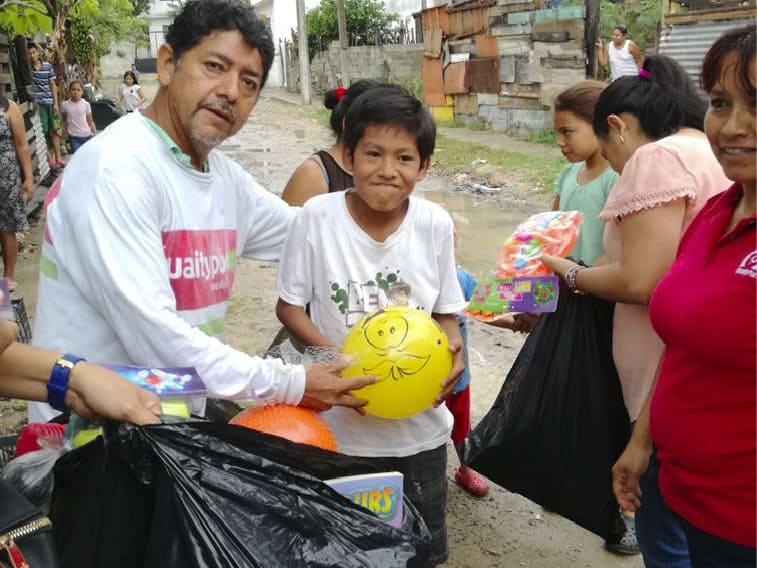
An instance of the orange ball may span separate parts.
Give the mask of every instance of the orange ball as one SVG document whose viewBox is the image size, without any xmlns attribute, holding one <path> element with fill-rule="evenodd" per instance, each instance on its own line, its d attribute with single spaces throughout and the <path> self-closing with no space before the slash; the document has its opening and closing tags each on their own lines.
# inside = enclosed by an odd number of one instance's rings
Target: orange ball
<svg viewBox="0 0 757 568">
<path fill-rule="evenodd" d="M 280 404 L 270 405 L 245 409 L 233 418 L 230 423 L 259 431 L 264 433 L 281 437 L 297 443 L 309 445 L 331 451 L 337 451 L 337 446 L 335 438 L 329 426 L 314 412 L 307 409 L 295 406 Z"/>
</svg>

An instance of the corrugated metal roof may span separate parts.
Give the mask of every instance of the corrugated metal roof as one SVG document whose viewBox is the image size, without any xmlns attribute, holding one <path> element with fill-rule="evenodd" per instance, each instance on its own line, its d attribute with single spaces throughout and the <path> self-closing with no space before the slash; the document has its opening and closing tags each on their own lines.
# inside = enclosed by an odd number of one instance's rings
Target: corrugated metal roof
<svg viewBox="0 0 757 568">
<path fill-rule="evenodd" d="M 715 40 L 727 30 L 749 24 L 754 25 L 754 20 L 741 20 L 704 21 L 687 23 L 679 23 L 667 25 L 661 30 L 660 35 L 658 53 L 666 55 L 674 59 L 680 64 L 698 85 L 702 62 L 706 53 Z"/>
</svg>

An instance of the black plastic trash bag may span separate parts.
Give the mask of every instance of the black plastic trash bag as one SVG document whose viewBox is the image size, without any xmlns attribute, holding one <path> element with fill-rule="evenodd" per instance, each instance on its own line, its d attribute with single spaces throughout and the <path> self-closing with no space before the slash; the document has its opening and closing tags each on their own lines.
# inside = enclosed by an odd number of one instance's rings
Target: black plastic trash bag
<svg viewBox="0 0 757 568">
<path fill-rule="evenodd" d="M 430 535 L 413 505 L 406 498 L 404 530 L 396 529 L 334 491 L 318 479 L 377 471 L 369 461 L 296 444 L 237 426 L 202 422 L 186 422 L 143 427 L 108 425 L 104 437 L 66 455 L 56 464 L 54 489 L 50 515 L 64 568 L 174 568 L 295 567 L 344 568 L 425 566 L 430 554 Z"/>
<path fill-rule="evenodd" d="M 464 462 L 508 490 L 519 493 L 604 538 L 617 532 L 618 507 L 611 490 L 611 468 L 623 450 L 630 434 L 630 425 L 612 355 L 612 317 L 614 304 L 589 296 L 573 294 L 562 284 L 557 312 L 541 315 L 515 361 L 493 406 L 471 433 L 464 446 Z"/>
</svg>

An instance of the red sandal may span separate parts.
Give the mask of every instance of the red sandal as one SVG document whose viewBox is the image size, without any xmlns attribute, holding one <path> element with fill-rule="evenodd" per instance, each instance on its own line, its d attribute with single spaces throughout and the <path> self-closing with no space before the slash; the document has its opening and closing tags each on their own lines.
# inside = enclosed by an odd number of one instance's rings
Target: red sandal
<svg viewBox="0 0 757 568">
<path fill-rule="evenodd" d="M 469 468 L 464 473 L 459 467 L 455 473 L 454 479 L 456 483 L 473 496 L 482 497 L 488 494 L 489 486 L 487 480 L 477 472 Z"/>
</svg>

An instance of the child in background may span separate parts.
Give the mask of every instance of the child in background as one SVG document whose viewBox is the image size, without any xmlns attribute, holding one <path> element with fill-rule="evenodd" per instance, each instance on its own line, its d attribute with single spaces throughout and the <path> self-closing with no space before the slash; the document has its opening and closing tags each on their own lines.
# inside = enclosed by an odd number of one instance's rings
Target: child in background
<svg viewBox="0 0 757 568">
<path fill-rule="evenodd" d="M 42 47 L 32 42 L 28 42 L 28 54 L 31 65 L 36 103 L 47 145 L 48 153 L 48 163 L 51 168 L 63 168 L 65 164 L 62 159 L 60 148 L 61 129 L 55 71 L 50 63 L 43 60 Z"/>
<path fill-rule="evenodd" d="M 453 426 L 451 436 L 460 464 L 454 475 L 455 482 L 472 495 L 479 497 L 487 495 L 489 488 L 487 480 L 477 472 L 465 465 L 462 460 L 462 446 L 463 442 L 470 432 L 470 370 L 468 352 L 467 329 L 467 322 L 465 314 L 461 313 L 458 317 L 463 349 L 465 367 L 460 379 L 446 403 L 453 417 Z M 470 301 L 477 283 L 472 274 L 459 266 L 457 272 L 458 281 L 466 301 Z"/>
<path fill-rule="evenodd" d="M 598 81 L 587 80 L 574 84 L 558 94 L 555 100 L 553 124 L 557 135 L 557 144 L 565 158 L 571 163 L 564 168 L 554 183 L 556 196 L 553 209 L 564 211 L 574 210 L 582 212 L 584 218 L 578 239 L 570 254 L 576 260 L 592 266 L 604 253 L 603 238 L 605 224 L 599 217 L 609 193 L 619 176 L 602 155 L 600 146 L 592 127 L 592 119 L 596 102 L 606 85 Z"/>
<path fill-rule="evenodd" d="M 426 176 L 435 142 L 435 124 L 420 102 L 399 86 L 377 86 L 359 97 L 346 113 L 344 133 L 346 165 L 353 174 L 355 189 L 314 196 L 307 201 L 293 222 L 281 256 L 277 282 L 280 295 L 276 311 L 285 328 L 305 345 L 340 349 L 350 327 L 364 315 L 387 304 L 392 282 L 407 293 L 407 305 L 431 315 L 445 332 L 455 356 L 450 375 L 439 378 L 441 392 L 433 406 L 413 417 L 389 420 L 335 407 L 322 414 L 333 430 L 341 453 L 371 458 L 380 470 L 404 473 L 404 491 L 421 514 L 432 536 L 431 567 L 446 561 L 448 554 L 446 523 L 447 481 L 446 477 L 447 445 L 453 420 L 443 402 L 457 382 L 464 368 L 457 314 L 466 306 L 456 277 L 452 219 L 438 204 L 411 196 L 415 184 Z M 309 303 L 309 317 L 304 308 Z"/>
<path fill-rule="evenodd" d="M 146 101 L 141 88 L 135 75 L 132 71 L 126 71 L 123 77 L 123 81 L 120 94 L 116 104 L 120 108 L 126 113 L 141 109 L 144 105 Z"/>
<path fill-rule="evenodd" d="M 81 146 L 92 138 L 96 133 L 96 127 L 92 116 L 91 107 L 87 101 L 83 99 L 83 87 L 81 82 L 75 80 L 70 83 L 69 88 L 69 100 L 62 102 L 62 113 L 63 129 L 67 134 L 72 153 L 75 153 Z"/>
</svg>

